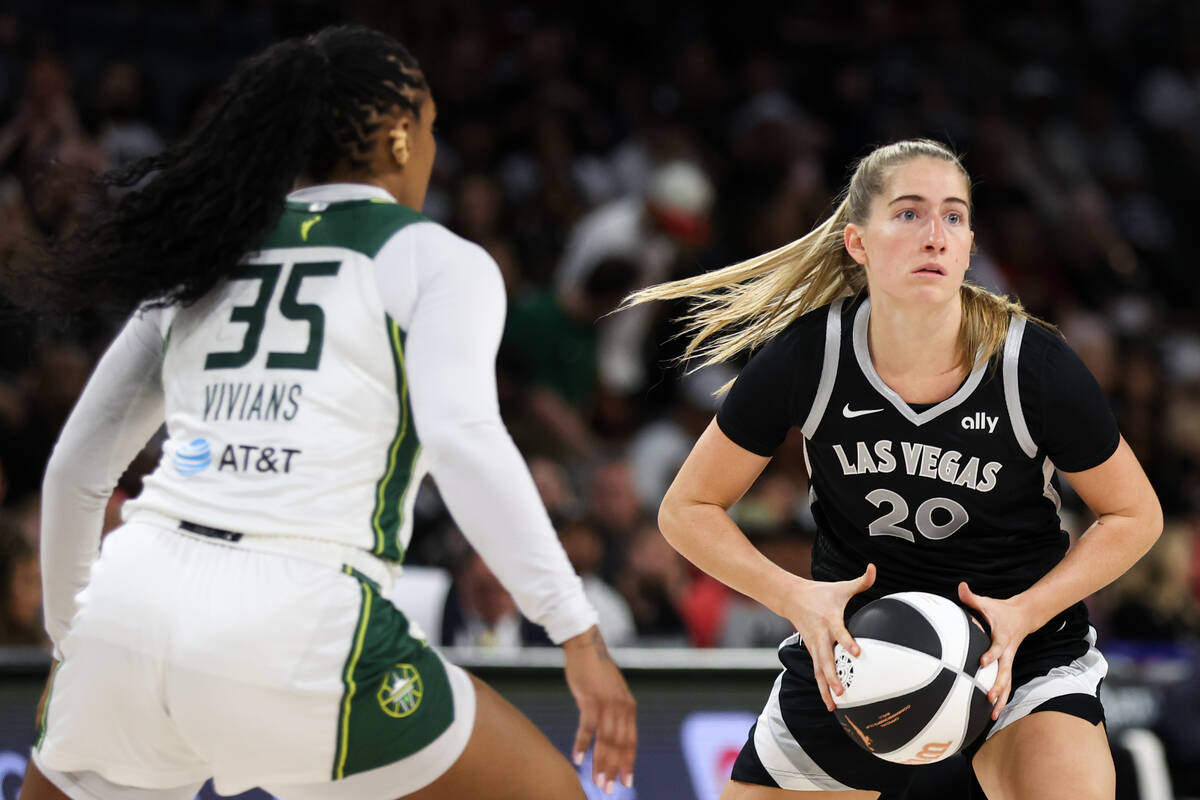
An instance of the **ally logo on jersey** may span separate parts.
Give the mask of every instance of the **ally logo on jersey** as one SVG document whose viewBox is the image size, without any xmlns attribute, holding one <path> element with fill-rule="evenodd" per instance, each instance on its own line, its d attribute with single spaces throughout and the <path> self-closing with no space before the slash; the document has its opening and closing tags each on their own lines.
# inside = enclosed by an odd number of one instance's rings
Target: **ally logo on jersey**
<svg viewBox="0 0 1200 800">
<path fill-rule="evenodd" d="M 963 417 L 960 424 L 964 430 L 984 431 L 988 433 L 994 433 L 1000 416 L 989 416 L 983 411 L 979 411 L 972 415 Z"/>
</svg>

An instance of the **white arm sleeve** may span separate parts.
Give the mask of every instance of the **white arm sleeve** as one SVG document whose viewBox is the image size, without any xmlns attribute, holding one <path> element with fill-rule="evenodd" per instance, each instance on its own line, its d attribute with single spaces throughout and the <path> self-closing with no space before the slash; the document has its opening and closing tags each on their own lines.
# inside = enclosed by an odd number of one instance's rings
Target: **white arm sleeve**
<svg viewBox="0 0 1200 800">
<path fill-rule="evenodd" d="M 164 338 L 160 326 L 161 312 L 156 312 L 135 313 L 99 362 L 62 431 L 48 463 L 43 482 L 41 522 L 41 557 L 46 628 L 56 651 L 77 609 L 76 595 L 84 588 L 97 555 L 106 504 L 124 470 L 163 422 L 163 395 L 160 378 Z"/>
<path fill-rule="evenodd" d="M 405 344 L 405 363 L 416 431 L 440 492 L 455 521 L 528 618 L 543 626 L 552 642 L 561 643 L 595 625 L 598 618 L 562 548 L 525 463 L 500 418 L 494 365 L 504 325 L 505 293 L 498 267 L 485 251 L 438 226 L 422 224 L 406 230 L 378 256 L 380 289 L 385 308 L 398 320 L 410 315 Z M 395 276 L 405 272 L 387 264 L 390 248 L 407 240 L 395 248 L 395 257 L 415 259 L 415 287 Z"/>
</svg>

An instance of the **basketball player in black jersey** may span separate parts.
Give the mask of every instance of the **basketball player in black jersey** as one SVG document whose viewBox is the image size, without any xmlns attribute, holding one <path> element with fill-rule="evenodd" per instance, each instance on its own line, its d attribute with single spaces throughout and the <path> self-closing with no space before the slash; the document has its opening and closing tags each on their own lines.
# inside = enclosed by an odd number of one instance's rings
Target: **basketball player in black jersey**
<svg viewBox="0 0 1200 800">
<path fill-rule="evenodd" d="M 1081 600 L 1119 576 L 1150 548 L 1163 527 L 1159 503 L 1094 379 L 1054 329 L 1030 317 L 1018 304 L 963 282 L 973 244 L 968 176 L 957 157 L 940 143 L 915 139 L 880 147 L 860 162 L 836 212 L 812 233 L 783 248 L 713 273 L 641 291 L 632 301 L 698 297 L 688 355 L 712 364 L 749 347 L 756 352 L 681 469 L 662 504 L 658 521 L 667 540 L 698 567 L 793 622 L 798 632 L 779 648 L 784 669 L 735 766 L 722 800 L 767 800 L 820 791 L 825 797 L 872 798 L 906 790 L 916 767 L 879 760 L 851 742 L 834 721 L 832 697 L 842 692 L 832 660 L 835 642 L 858 654 L 843 621 L 866 602 L 892 592 L 920 589 L 965 603 L 989 624 L 992 643 L 981 664 L 998 663 L 991 726 L 967 753 L 990 800 L 1018 798 L 1113 798 L 1115 781 L 1098 692 L 1107 668 Z M 811 581 L 788 573 L 758 553 L 726 512 L 749 489 L 793 426 L 803 432 L 817 529 Z M 1057 467 L 1098 519 L 1071 550 L 1058 521 Z"/>
</svg>

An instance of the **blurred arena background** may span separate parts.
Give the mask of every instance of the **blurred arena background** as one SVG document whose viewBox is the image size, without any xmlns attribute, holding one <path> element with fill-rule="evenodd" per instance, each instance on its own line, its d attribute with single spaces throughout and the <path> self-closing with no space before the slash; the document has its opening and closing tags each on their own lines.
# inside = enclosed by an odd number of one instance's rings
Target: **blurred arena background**
<svg viewBox="0 0 1200 800">
<path fill-rule="evenodd" d="M 85 192 L 87 178 L 161 148 L 196 125 L 232 64 L 272 42 L 333 23 L 362 22 L 398 36 L 422 62 L 437 98 L 439 151 L 426 213 L 488 249 L 504 271 L 511 304 L 499 370 L 504 416 L 624 664 L 631 665 L 644 731 L 640 798 L 708 797 L 769 688 L 774 645 L 791 630 L 787 623 L 690 569 L 658 535 L 654 519 L 661 494 L 716 406 L 711 395 L 734 371 L 682 372 L 676 306 L 604 318 L 630 289 L 730 263 L 797 238 L 825 214 L 853 159 L 884 141 L 919 135 L 946 141 L 963 154 L 973 178 L 977 251 L 969 278 L 1019 297 L 1034 313 L 1057 324 L 1108 392 L 1124 434 L 1151 476 L 1169 520 L 1155 551 L 1090 603 L 1113 672 L 1104 690 L 1124 798 L 1200 797 L 1199 551 L 1200 511 L 1200 227 L 1195 222 L 1200 166 L 1200 4 L 1179 0 L 959 3 L 949 0 L 735 3 L 708 10 L 683 2 L 296 1 L 28 0 L 0 4 L 0 266 L 39 240 L 68 231 L 102 199 Z M 97 314 L 57 320 L 22 314 L 0 297 L 0 795 L 15 799 L 46 661 L 37 560 L 39 479 L 59 428 L 119 321 Z M 508 693 L 566 747 L 574 713 L 550 651 L 453 526 L 431 485 L 418 498 L 412 581 L 400 590 L 421 606 L 428 632 Z M 800 574 L 807 573 L 812 528 L 798 437 L 787 444 L 734 514 L 763 552 Z M 158 458 L 153 441 L 122 480 L 110 508 L 109 527 Z M 1066 493 L 1063 526 L 1075 534 L 1089 524 L 1085 507 Z"/>
</svg>

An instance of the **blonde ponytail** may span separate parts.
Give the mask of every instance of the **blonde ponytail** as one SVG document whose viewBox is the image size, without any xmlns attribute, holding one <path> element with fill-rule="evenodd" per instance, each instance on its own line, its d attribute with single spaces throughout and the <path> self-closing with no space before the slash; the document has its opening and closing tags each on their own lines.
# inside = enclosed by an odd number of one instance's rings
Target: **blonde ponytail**
<svg viewBox="0 0 1200 800">
<path fill-rule="evenodd" d="M 879 147 L 859 162 L 841 200 L 833 214 L 804 237 L 762 255 L 694 277 L 648 287 L 627 297 L 621 308 L 657 300 L 695 298 L 683 318 L 683 334 L 690 339 L 680 360 L 690 362 L 689 371 L 730 360 L 745 349 L 756 349 L 800 317 L 843 296 L 856 296 L 867 288 L 864 269 L 849 256 L 844 245 L 844 230 L 848 223 L 864 224 L 869 215 L 870 201 L 883 191 L 892 169 L 917 157 L 930 157 L 952 162 L 971 183 L 958 157 L 943 144 L 927 139 L 914 139 Z M 1014 313 L 1044 324 L 1024 311 L 1020 303 L 965 282 L 961 290 L 963 313 L 959 338 L 961 363 L 968 365 L 989 360 L 1002 350 L 1008 329 L 1009 315 Z"/>
<path fill-rule="evenodd" d="M 1056 327 L 1026 311 L 1019 300 L 996 294 L 976 285 L 964 282 L 961 288 L 962 316 L 959 333 L 960 364 L 969 367 L 973 364 L 986 363 L 1002 352 L 1012 315 L 1019 316 L 1043 326 L 1060 336 Z M 974 358 L 969 358 L 967 354 L 974 354 Z"/>
<path fill-rule="evenodd" d="M 858 293 L 866 284 L 860 267 L 850 259 L 844 248 L 843 232 L 848 220 L 845 200 L 830 218 L 804 237 L 762 255 L 705 274 L 644 289 L 626 298 L 623 308 L 649 301 L 694 297 L 690 310 L 682 317 L 689 340 L 682 359 L 699 361 L 696 368 L 729 360 L 744 349 L 757 347 L 774 336 L 799 316 L 844 295 Z"/>
</svg>

